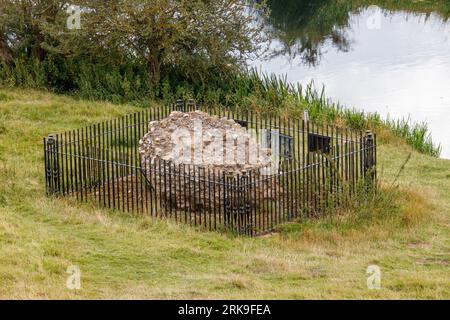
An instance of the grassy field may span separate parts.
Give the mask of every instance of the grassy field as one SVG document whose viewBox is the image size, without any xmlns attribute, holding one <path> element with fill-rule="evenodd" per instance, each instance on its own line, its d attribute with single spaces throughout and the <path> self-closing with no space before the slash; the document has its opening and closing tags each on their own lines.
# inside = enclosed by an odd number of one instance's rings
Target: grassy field
<svg viewBox="0 0 450 320">
<path fill-rule="evenodd" d="M 450 299 L 449 265 L 450 261 L 450 161 L 441 160 L 417 153 L 398 138 L 385 137 L 379 149 L 380 173 L 384 191 L 373 201 L 360 208 L 348 208 L 336 217 L 289 224 L 273 235 L 251 239 L 201 231 L 188 227 L 91 207 L 69 199 L 50 199 L 45 196 L 43 168 L 42 138 L 49 133 L 74 128 L 134 111 L 137 107 L 81 101 L 40 91 L 0 89 L 0 298 L 63 298 L 222 298 L 317 299 L 355 298 L 370 299 L 391 298 Z M 368 290 L 366 268 L 373 264 L 379 265 L 382 273 L 382 290 Z M 81 291 L 66 289 L 67 267 L 78 264 L 82 273 Z M 412 156 L 399 177 L 398 188 L 392 181 L 411 151 Z"/>
</svg>

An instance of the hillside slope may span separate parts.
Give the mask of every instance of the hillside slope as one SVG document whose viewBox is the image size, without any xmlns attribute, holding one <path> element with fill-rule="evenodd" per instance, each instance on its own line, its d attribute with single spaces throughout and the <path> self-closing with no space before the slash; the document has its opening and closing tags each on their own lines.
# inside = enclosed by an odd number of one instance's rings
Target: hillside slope
<svg viewBox="0 0 450 320">
<path fill-rule="evenodd" d="M 274 235 L 252 239 L 196 230 L 186 226 L 148 219 L 82 205 L 71 199 L 48 199 L 44 192 L 42 138 L 50 132 L 59 132 L 134 111 L 135 107 L 83 101 L 39 91 L 0 89 L 0 298 L 268 298 L 272 299 L 311 298 L 325 299 L 342 298 L 413 298 L 450 299 L 449 273 L 450 253 L 449 247 L 450 205 L 450 161 L 436 159 L 416 153 L 402 143 L 385 143 L 379 147 L 380 175 L 384 186 L 399 194 L 395 206 L 377 204 L 374 209 L 366 208 L 368 219 L 328 219 L 290 224 Z M 382 273 L 382 290 L 368 290 L 366 268 L 373 264 L 379 265 Z M 82 273 L 81 290 L 71 291 L 66 288 L 67 267 L 78 264 Z M 391 187 L 392 181 L 411 151 L 412 156 L 399 177 L 400 187 Z"/>
</svg>

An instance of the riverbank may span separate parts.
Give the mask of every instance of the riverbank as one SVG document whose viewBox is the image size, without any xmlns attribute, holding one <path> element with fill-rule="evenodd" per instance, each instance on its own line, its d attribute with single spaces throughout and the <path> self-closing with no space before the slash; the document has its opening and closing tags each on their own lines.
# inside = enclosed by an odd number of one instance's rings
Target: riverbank
<svg viewBox="0 0 450 320">
<path fill-rule="evenodd" d="M 289 224 L 273 235 L 253 239 L 239 238 L 226 234 L 204 232 L 188 227 L 96 208 L 68 199 L 50 199 L 45 196 L 43 171 L 42 138 L 49 133 L 72 129 L 139 110 L 137 106 L 85 101 L 42 91 L 11 89 L 0 89 L 0 242 L 0 298 L 193 298 L 242 298 L 391 299 L 396 298 L 449 299 L 448 268 L 450 257 L 448 251 L 450 216 L 450 161 L 438 159 L 416 152 L 401 139 L 385 133 L 379 151 L 379 172 L 384 190 L 391 189 L 378 203 L 358 209 L 350 208 L 336 219 L 324 219 Z M 368 290 L 366 269 L 370 265 L 378 265 L 382 273 L 382 290 Z M 67 267 L 78 264 L 82 274 L 80 291 L 67 290 Z M 397 184 L 392 181 L 401 170 Z M 400 169 L 411 152 L 411 159 Z"/>
</svg>

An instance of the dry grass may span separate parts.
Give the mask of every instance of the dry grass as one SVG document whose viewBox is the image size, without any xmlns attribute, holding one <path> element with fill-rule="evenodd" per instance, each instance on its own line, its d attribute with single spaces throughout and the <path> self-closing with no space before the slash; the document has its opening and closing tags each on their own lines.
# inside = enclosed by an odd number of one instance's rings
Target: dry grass
<svg viewBox="0 0 450 320">
<path fill-rule="evenodd" d="M 449 270 L 450 162 L 414 153 L 401 175 L 398 184 L 391 187 L 391 181 L 411 150 L 400 141 L 387 139 L 379 151 L 383 190 L 375 200 L 359 206 L 351 206 L 334 217 L 289 224 L 273 235 L 252 239 L 196 230 L 187 226 L 152 220 L 80 204 L 70 199 L 50 199 L 45 197 L 41 145 L 42 137 L 48 133 L 61 131 L 134 111 L 134 107 L 80 101 L 39 91 L 21 90 L 0 90 L 0 298 L 31 299 L 128 298 L 246 298 L 301 299 L 305 298 L 328 299 L 367 299 L 392 298 L 450 299 Z M 371 291 L 366 286 L 366 267 L 372 264 L 380 265 L 382 273 L 382 290 Z M 82 272 L 82 288 L 76 292 L 66 289 L 66 268 L 73 264 L 79 265 Z"/>
</svg>

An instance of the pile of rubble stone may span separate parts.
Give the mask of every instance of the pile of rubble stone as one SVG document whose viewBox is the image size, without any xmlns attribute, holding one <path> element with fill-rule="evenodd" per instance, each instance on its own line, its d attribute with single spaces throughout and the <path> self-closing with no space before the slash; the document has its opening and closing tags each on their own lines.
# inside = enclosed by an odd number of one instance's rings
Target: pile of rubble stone
<svg viewBox="0 0 450 320">
<path fill-rule="evenodd" d="M 261 175 L 261 169 L 270 166 L 271 156 L 271 150 L 258 145 L 256 137 L 252 136 L 245 127 L 231 119 L 212 116 L 200 111 L 186 113 L 174 111 L 168 117 L 158 121 L 152 121 L 149 125 L 149 130 L 139 142 L 139 148 L 142 164 L 146 177 L 152 188 L 162 191 L 161 195 L 168 201 L 172 207 L 181 208 L 189 206 L 195 210 L 203 209 L 208 205 L 212 206 L 225 205 L 229 199 L 240 199 L 239 192 L 236 188 L 238 176 L 243 181 L 249 181 L 249 175 L 256 181 Z M 249 187 L 246 193 L 256 195 L 255 191 L 249 192 L 250 188 L 257 188 L 260 195 L 260 199 L 272 194 L 274 190 L 281 190 L 276 187 L 275 179 L 261 179 L 262 182 Z M 253 200 L 246 196 L 247 202 Z M 229 190 L 222 190 L 229 185 Z M 189 188 L 191 192 L 184 192 Z M 232 204 L 238 206 L 243 204 Z"/>
</svg>

